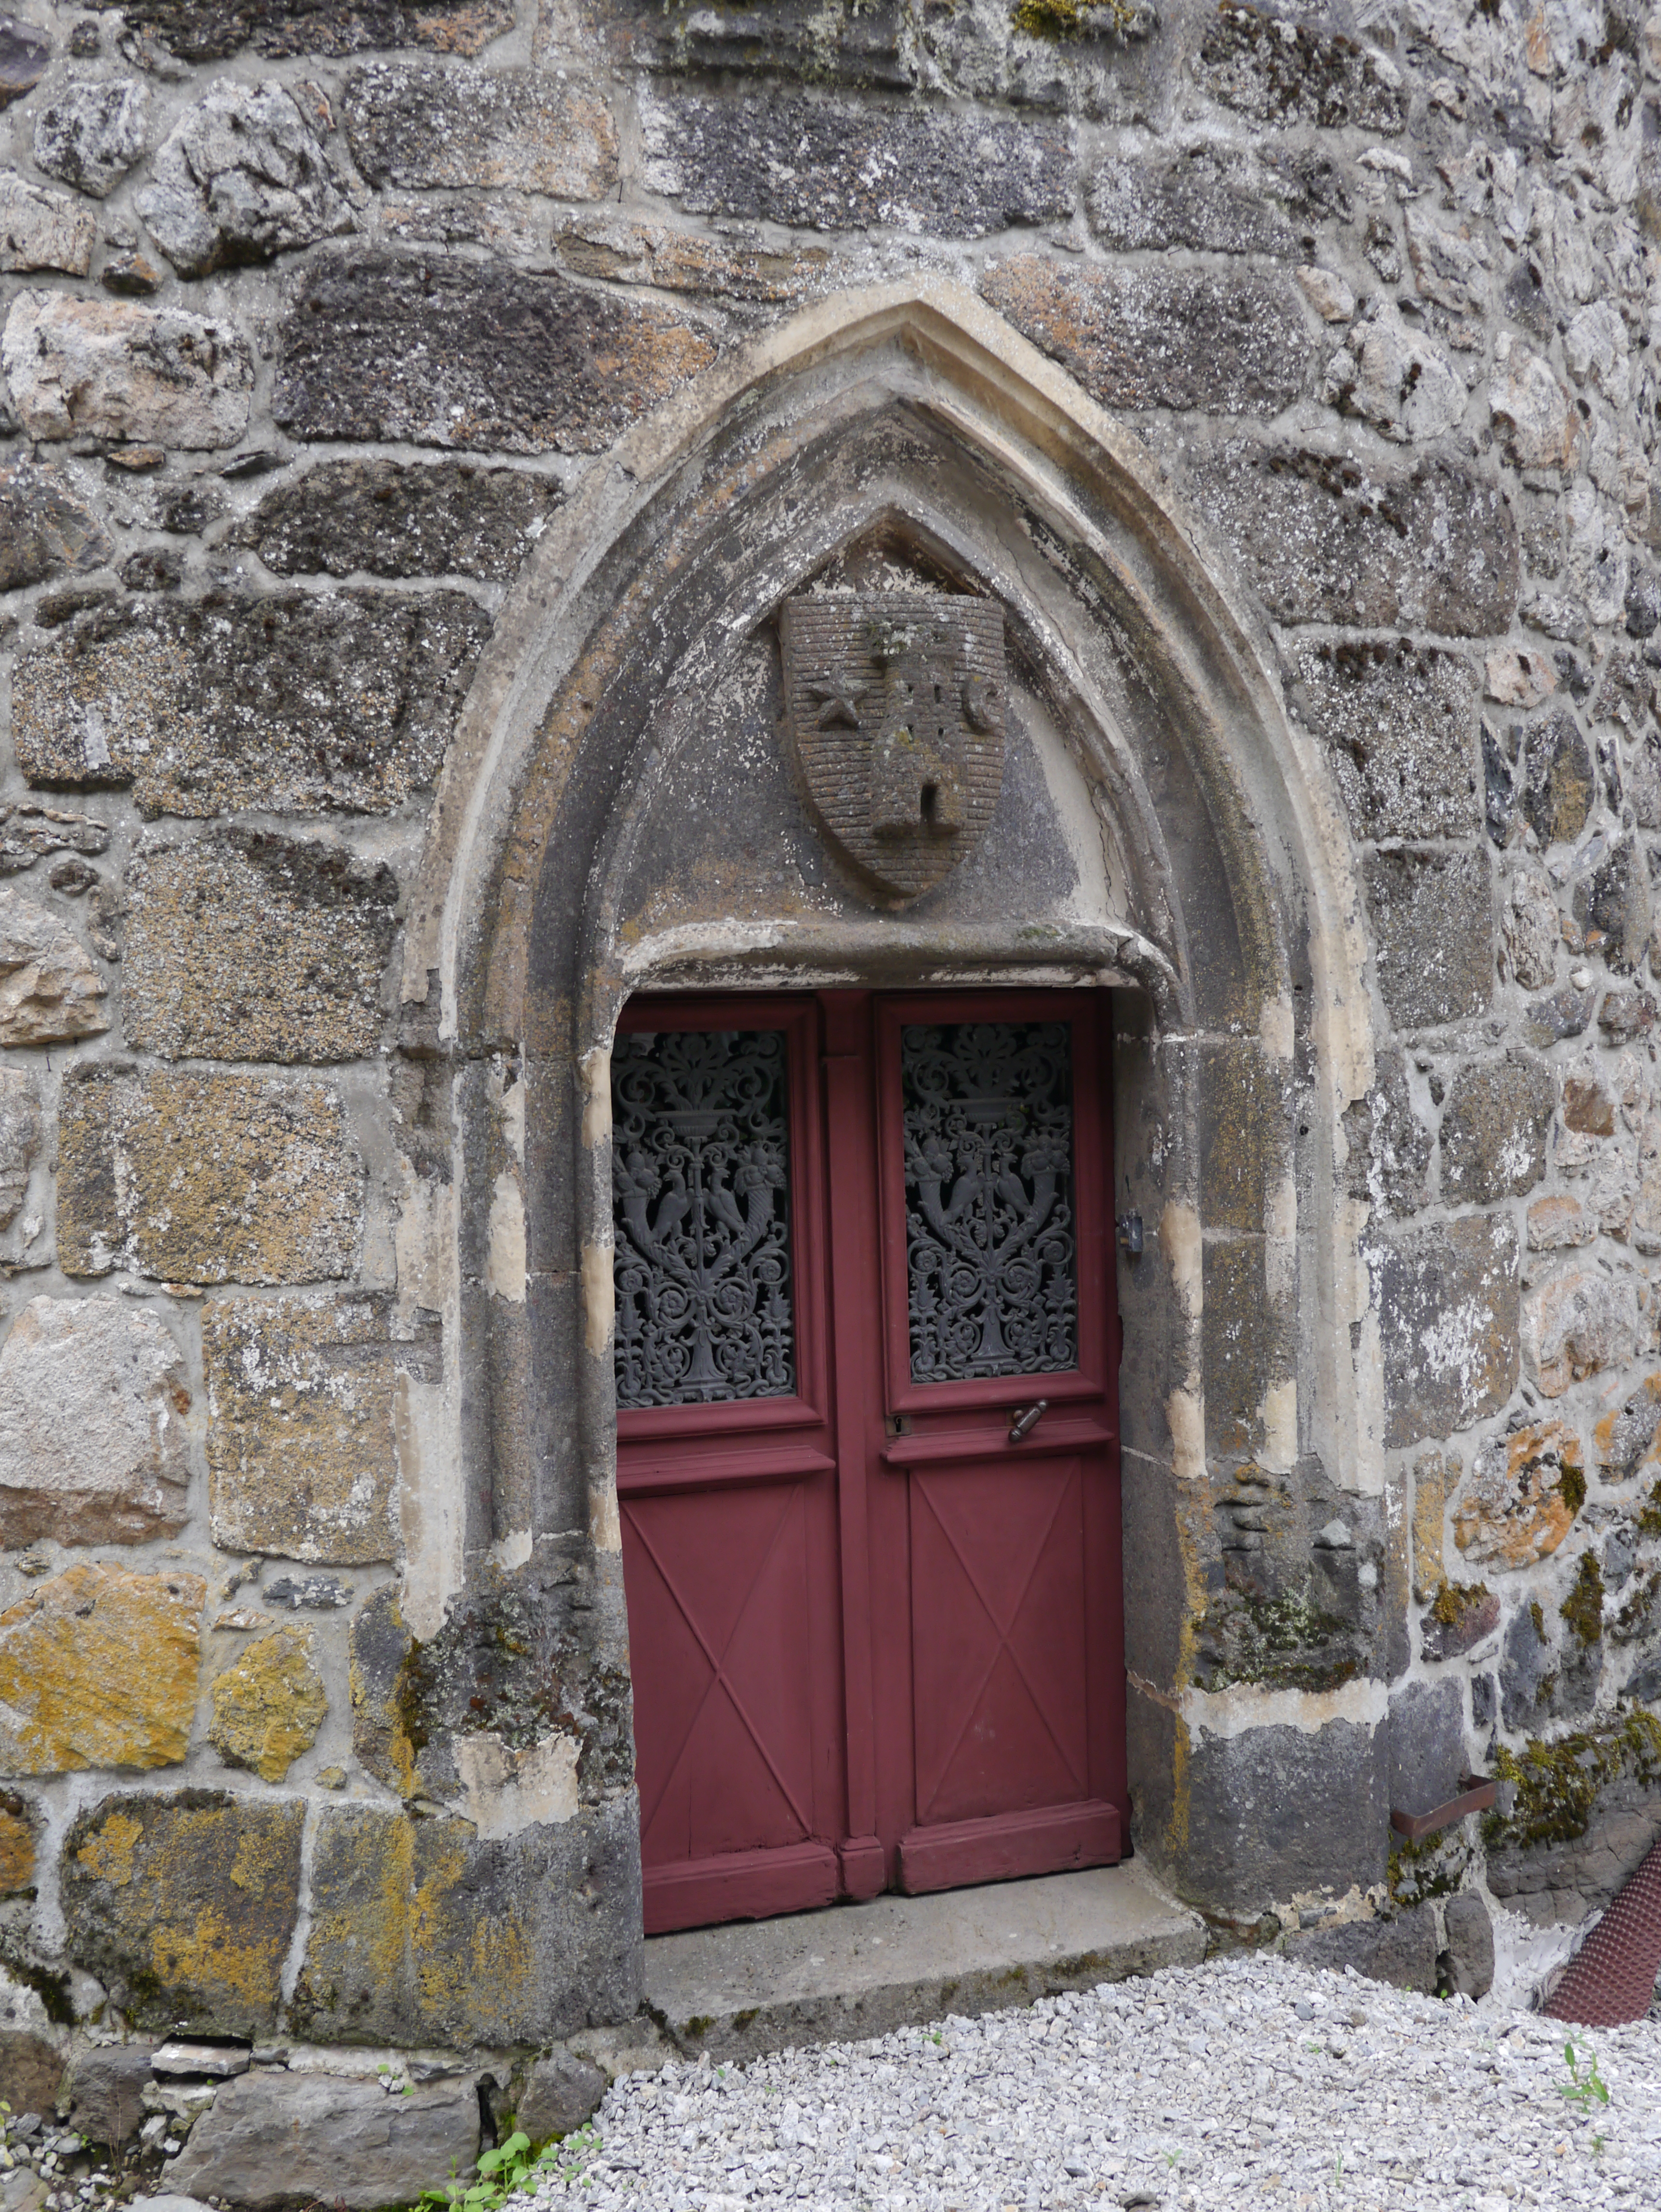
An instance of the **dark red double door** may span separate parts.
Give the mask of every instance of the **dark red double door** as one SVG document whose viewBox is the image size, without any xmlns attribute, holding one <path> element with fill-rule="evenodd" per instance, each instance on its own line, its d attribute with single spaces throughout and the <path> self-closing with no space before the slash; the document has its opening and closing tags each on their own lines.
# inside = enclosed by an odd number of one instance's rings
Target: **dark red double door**
<svg viewBox="0 0 1661 2212">
<path fill-rule="evenodd" d="M 618 1461 L 648 1932 L 1115 1861 L 1127 1818 L 1105 1035 L 1089 993 L 881 994 L 846 993 L 633 1002 L 613 1057 Z"/>
</svg>

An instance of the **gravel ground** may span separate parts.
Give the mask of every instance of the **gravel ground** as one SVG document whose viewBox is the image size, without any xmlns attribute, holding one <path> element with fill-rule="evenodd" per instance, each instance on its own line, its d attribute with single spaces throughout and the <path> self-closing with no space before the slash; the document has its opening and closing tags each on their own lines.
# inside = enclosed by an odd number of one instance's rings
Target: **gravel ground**
<svg viewBox="0 0 1661 2212">
<path fill-rule="evenodd" d="M 1365 1980 L 1256 1958 L 1223 1960 L 1013 2010 L 723 2069 L 702 2063 L 616 2083 L 596 2117 L 597 2149 L 568 2142 L 566 2171 L 511 2203 L 615 2212 L 739 2212 L 789 2204 L 843 2212 L 1027 2212 L 1080 2205 L 1223 2209 L 1259 2204 L 1417 2212 L 1445 2206 L 1493 2212 L 1510 2205 L 1661 2207 L 1661 2018 L 1578 2036 L 1582 2081 L 1595 2069 L 1609 2098 L 1566 2099 L 1565 2028 L 1523 2012 L 1412 1996 Z"/>
</svg>

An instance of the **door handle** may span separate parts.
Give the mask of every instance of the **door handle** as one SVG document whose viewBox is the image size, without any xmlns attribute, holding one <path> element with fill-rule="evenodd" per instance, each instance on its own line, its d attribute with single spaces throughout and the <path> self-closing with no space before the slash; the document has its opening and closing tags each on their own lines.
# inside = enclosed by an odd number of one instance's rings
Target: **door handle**
<svg viewBox="0 0 1661 2212">
<path fill-rule="evenodd" d="M 1024 1409 L 1017 1409 L 1013 1416 L 1008 1432 L 1008 1442 L 1013 1444 L 1019 1443 L 1032 1432 L 1048 1409 L 1048 1401 L 1041 1400 Z"/>
</svg>

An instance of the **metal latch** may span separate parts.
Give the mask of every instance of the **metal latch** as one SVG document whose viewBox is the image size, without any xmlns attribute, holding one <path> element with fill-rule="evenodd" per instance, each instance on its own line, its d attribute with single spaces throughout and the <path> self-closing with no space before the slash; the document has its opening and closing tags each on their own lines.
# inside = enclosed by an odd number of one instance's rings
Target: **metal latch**
<svg viewBox="0 0 1661 2212">
<path fill-rule="evenodd" d="M 1016 1410 L 1013 1416 L 1008 1433 L 1008 1441 L 1013 1444 L 1020 1443 L 1036 1428 L 1047 1409 L 1049 1401 L 1040 1400 L 1029 1407 Z"/>
</svg>

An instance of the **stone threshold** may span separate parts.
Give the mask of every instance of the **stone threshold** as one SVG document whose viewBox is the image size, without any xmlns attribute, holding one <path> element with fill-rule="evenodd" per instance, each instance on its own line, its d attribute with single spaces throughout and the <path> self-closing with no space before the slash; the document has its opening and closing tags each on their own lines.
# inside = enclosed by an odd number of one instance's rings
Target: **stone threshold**
<svg viewBox="0 0 1661 2212">
<path fill-rule="evenodd" d="M 892 1896 L 782 1917 L 653 1937 L 644 1946 L 647 2008 L 685 2056 L 740 2061 L 782 2048 L 864 2039 L 953 2013 L 970 2015 L 1202 1960 L 1208 1939 L 1202 1921 L 1163 1893 L 1135 1863 L 916 1897 Z"/>
</svg>

